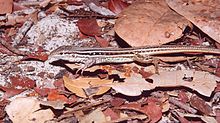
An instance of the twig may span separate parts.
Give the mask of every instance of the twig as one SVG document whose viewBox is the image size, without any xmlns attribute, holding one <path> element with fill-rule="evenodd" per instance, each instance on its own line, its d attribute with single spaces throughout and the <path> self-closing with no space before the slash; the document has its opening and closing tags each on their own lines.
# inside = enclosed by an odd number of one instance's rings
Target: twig
<svg viewBox="0 0 220 123">
<path fill-rule="evenodd" d="M 92 107 L 100 105 L 104 103 L 106 103 L 110 101 L 110 99 L 106 100 L 104 100 L 100 102 L 95 103 L 88 105 L 87 105 L 80 107 L 73 108 L 73 109 L 62 114 L 64 115 L 68 114 L 72 114 L 74 112 L 85 109 L 88 109 Z"/>
</svg>

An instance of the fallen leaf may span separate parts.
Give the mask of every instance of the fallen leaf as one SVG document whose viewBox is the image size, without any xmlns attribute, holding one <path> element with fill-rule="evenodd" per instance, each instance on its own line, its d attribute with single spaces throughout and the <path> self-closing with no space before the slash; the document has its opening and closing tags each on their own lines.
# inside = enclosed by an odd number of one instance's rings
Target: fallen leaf
<svg viewBox="0 0 220 123">
<path fill-rule="evenodd" d="M 150 103 L 147 105 L 142 107 L 143 112 L 149 117 L 150 121 L 150 123 L 155 123 L 161 119 L 162 115 L 162 109 L 154 103 Z"/>
<path fill-rule="evenodd" d="M 2 54 L 6 54 L 10 56 L 10 55 L 14 55 L 15 54 L 6 48 L 1 44 L 0 45 L 0 51 Z"/>
<path fill-rule="evenodd" d="M 164 71 L 159 73 L 161 74 L 155 74 L 149 77 L 149 81 L 151 78 L 152 82 L 148 82 L 139 74 L 133 73 L 131 77 L 125 79 L 124 82 L 109 84 L 104 85 L 106 86 L 110 86 L 119 93 L 130 96 L 137 96 L 141 94 L 143 90 L 151 90 L 157 87 L 175 87 L 182 86 L 190 88 L 205 96 L 209 97 L 217 85 L 216 80 L 220 78 L 211 74 L 207 72 L 198 71 L 190 70 L 184 70 L 180 71 Z M 184 78 L 188 78 L 186 77 L 192 78 L 192 81 L 184 80 Z"/>
<path fill-rule="evenodd" d="M 64 106 L 65 102 L 60 100 L 55 100 L 57 101 L 41 101 L 40 104 L 45 106 L 49 106 L 55 109 L 61 110 L 66 107 Z"/>
<path fill-rule="evenodd" d="M 104 111 L 103 112 L 106 117 L 110 117 L 112 121 L 113 120 L 118 120 L 116 119 L 120 118 L 119 113 L 114 112 L 111 108 L 108 108 Z"/>
<path fill-rule="evenodd" d="M 192 123 L 190 121 L 183 117 L 177 116 L 178 120 L 182 123 Z"/>
<path fill-rule="evenodd" d="M 215 74 L 216 76 L 220 77 L 220 62 L 218 62 L 218 65 L 216 69 Z"/>
<path fill-rule="evenodd" d="M 90 114 L 86 115 L 82 118 L 81 118 L 79 122 L 82 123 L 102 123 L 107 122 L 106 118 L 104 114 L 101 109 L 102 108 L 97 108 L 97 109 L 91 112 Z"/>
<path fill-rule="evenodd" d="M 13 0 L 0 0 L 0 14 L 12 13 L 10 12 L 12 12 L 13 4 Z"/>
<path fill-rule="evenodd" d="M 0 86 L 0 92 L 1 90 L 5 92 L 3 98 L 8 98 L 16 95 L 21 93 L 22 92 L 26 90 L 27 89 L 17 89 L 12 87 L 8 87 Z"/>
<path fill-rule="evenodd" d="M 162 116 L 162 109 L 154 103 L 150 103 L 147 105 L 141 106 L 141 104 L 139 103 L 128 103 L 130 104 L 126 104 L 119 107 L 119 109 L 124 109 L 133 110 L 144 113 L 145 114 L 149 117 L 150 121 L 150 123 L 154 123 L 158 121 L 159 121 Z"/>
<path fill-rule="evenodd" d="M 191 57 L 187 56 L 189 57 L 183 56 L 179 56 L 181 55 L 177 56 L 173 57 L 175 56 L 170 57 L 172 56 L 168 57 L 170 56 L 159 56 L 161 57 L 156 56 L 155 58 L 161 59 L 163 62 L 168 62 L 166 63 L 170 62 L 170 63 L 174 62 L 172 63 L 176 62 L 180 62 L 192 59 L 196 58 L 195 57 Z"/>
<path fill-rule="evenodd" d="M 123 105 L 118 108 L 121 109 L 130 109 L 128 110 L 132 109 L 130 110 L 136 110 L 136 111 L 141 109 L 142 106 L 141 103 L 135 102 L 130 102 L 132 103 L 128 103 Z"/>
<path fill-rule="evenodd" d="M 44 7 L 48 6 L 48 4 L 52 1 L 50 0 L 45 0 L 41 2 L 40 2 L 39 6 L 43 8 L 46 8 Z"/>
<path fill-rule="evenodd" d="M 126 100 L 122 98 L 113 98 L 115 99 L 111 99 L 110 104 L 115 107 L 118 107 L 124 104 Z"/>
<path fill-rule="evenodd" d="M 109 45 L 109 41 L 106 40 L 106 39 L 96 36 L 95 37 L 96 41 L 98 42 L 101 47 L 108 47 Z"/>
<path fill-rule="evenodd" d="M 14 123 L 31 123 L 35 122 L 38 123 L 42 123 L 53 118 L 54 116 L 53 112 L 49 109 L 40 110 L 40 101 L 33 97 L 23 97 L 21 98 L 17 98 L 12 101 L 9 105 L 7 105 L 5 109 L 10 119 Z"/>
<path fill-rule="evenodd" d="M 10 76 L 9 78 L 11 82 L 12 87 L 16 87 L 19 86 L 23 88 L 34 88 L 36 85 L 35 81 L 27 77 L 22 76 L 22 77 L 19 75 L 15 75 L 17 76 Z"/>
<path fill-rule="evenodd" d="M 121 93 L 128 96 L 137 96 L 141 95 L 141 93 L 145 90 L 150 90 L 155 88 L 157 86 L 151 83 L 149 83 L 139 74 L 132 74 L 132 76 L 130 77 L 125 79 L 125 82 L 121 83 L 115 83 L 108 86 L 111 86 L 116 92 Z"/>
<path fill-rule="evenodd" d="M 9 101 L 9 100 L 2 99 L 0 102 L 0 119 L 4 119 L 6 114 L 5 109 L 6 105 L 8 105 Z"/>
<path fill-rule="evenodd" d="M 59 100 L 65 102 L 69 101 L 68 100 L 67 97 L 63 96 L 65 95 L 59 94 L 59 93 L 57 89 L 51 89 L 49 93 L 48 94 L 47 100 L 48 99 L 50 101 L 55 101 Z"/>
<path fill-rule="evenodd" d="M 27 7 L 23 5 L 19 4 L 21 3 L 14 2 L 13 5 L 13 11 L 17 11 L 27 9 Z"/>
<path fill-rule="evenodd" d="M 190 102 L 191 106 L 195 108 L 200 111 L 206 115 L 210 115 L 213 114 L 211 106 L 206 103 L 203 99 L 198 97 L 199 96 L 194 95 L 192 97 L 191 95 Z"/>
<path fill-rule="evenodd" d="M 108 9 L 104 7 L 100 6 L 98 6 L 94 3 L 92 2 L 91 1 L 88 5 L 91 10 L 99 14 L 106 16 L 115 16 L 115 13 L 114 13 Z"/>
<path fill-rule="evenodd" d="M 124 2 L 121 0 L 109 0 L 108 4 L 108 8 L 113 12 L 117 14 L 119 14 L 124 8 L 128 7 L 128 4 Z"/>
<path fill-rule="evenodd" d="M 219 123 L 220 121 L 220 110 L 218 109 L 215 110 L 216 117 L 216 121 Z"/>
<path fill-rule="evenodd" d="M 39 95 L 44 97 L 47 96 L 50 91 L 50 88 L 43 88 L 35 87 L 34 89 L 36 93 L 40 94 Z"/>
<path fill-rule="evenodd" d="M 87 80 L 87 82 L 83 81 L 78 81 L 78 83 L 73 81 L 67 77 L 65 75 L 63 78 L 64 82 L 64 86 L 70 91 L 74 93 L 78 96 L 81 97 L 86 98 L 87 96 L 84 91 L 83 88 L 88 88 L 89 87 L 88 82 Z"/>
<path fill-rule="evenodd" d="M 81 19 L 79 20 L 78 20 L 77 24 L 79 28 L 79 29 L 82 33 L 90 36 L 96 36 L 94 35 L 99 36 L 101 35 L 101 30 L 97 23 L 96 19 Z"/>
<path fill-rule="evenodd" d="M 61 90 L 65 90 L 64 87 L 64 83 L 62 78 L 58 78 L 60 79 L 54 81 L 53 85 L 57 88 Z"/>
<path fill-rule="evenodd" d="M 27 58 L 31 59 L 29 58 L 36 59 L 43 61 L 46 61 L 48 58 L 48 54 L 44 53 L 42 48 L 39 48 L 37 52 L 33 54 L 28 54 Z"/>
<path fill-rule="evenodd" d="M 74 95 L 70 95 L 68 98 L 67 104 L 71 104 L 76 102 L 78 99 L 78 97 Z"/>
<path fill-rule="evenodd" d="M 159 45 L 167 43 L 175 40 L 181 37 L 182 36 L 182 32 L 187 25 L 190 26 L 190 22 L 183 17 L 173 11 L 169 8 L 164 0 L 153 0 L 151 1 L 144 2 L 142 1 L 138 1 L 134 3 L 125 9 L 120 13 L 115 25 L 115 32 L 124 40 L 130 45 L 133 46 Z"/>
<path fill-rule="evenodd" d="M 220 1 L 218 0 L 197 0 L 199 1 L 192 0 L 188 0 L 187 2 L 183 0 L 166 0 L 167 4 L 174 10 L 178 13 L 183 16 L 190 21 L 199 28 L 205 33 L 215 40 L 219 43 L 220 43 L 220 21 L 219 17 L 220 5 Z"/>
<path fill-rule="evenodd" d="M 12 16 L 14 15 L 9 14 L 7 17 L 7 22 L 3 24 L 6 25 L 15 25 L 16 23 L 16 17 Z"/>
<path fill-rule="evenodd" d="M 95 78 L 78 78 L 74 80 L 69 79 L 68 77 L 64 76 L 63 78 L 64 82 L 64 86 L 69 90 L 77 95 L 77 96 L 86 98 L 87 96 L 98 95 L 104 94 L 106 92 L 111 88 L 109 87 L 102 87 L 99 85 L 108 84 L 112 83 L 112 80 L 103 79 Z M 94 94 L 88 95 L 88 93 L 85 93 L 87 89 L 87 91 L 90 89 L 95 89 L 95 93 Z"/>
<path fill-rule="evenodd" d="M 178 116 L 179 115 L 182 117 L 197 118 L 198 118 L 202 119 L 205 123 L 218 123 L 215 119 L 214 117 L 208 116 L 199 115 L 193 114 L 185 114 L 178 112 Z"/>
<path fill-rule="evenodd" d="M 175 71 L 165 72 L 161 72 L 160 75 L 155 74 L 148 78 L 152 79 L 157 86 L 158 87 L 169 87 L 182 86 L 190 88 L 205 96 L 209 97 L 217 85 L 216 81 L 218 78 L 218 77 L 207 72 L 191 70 L 184 70 L 180 71 Z M 191 81 L 184 80 L 185 77 L 193 78 L 193 80 Z"/>
<path fill-rule="evenodd" d="M 132 120 L 134 120 L 135 123 L 136 121 L 137 120 L 142 120 L 140 121 L 145 120 L 145 122 L 149 122 L 149 120 L 147 116 L 145 115 L 135 115 L 129 116 L 126 114 L 121 113 L 120 116 L 122 117 L 116 120 L 110 121 L 115 123 L 126 122 L 124 121 L 128 122 Z"/>
<path fill-rule="evenodd" d="M 186 92 L 182 90 L 180 90 L 178 94 L 178 97 L 180 100 L 181 101 L 184 103 L 185 103 L 189 102 L 189 98 Z"/>
</svg>

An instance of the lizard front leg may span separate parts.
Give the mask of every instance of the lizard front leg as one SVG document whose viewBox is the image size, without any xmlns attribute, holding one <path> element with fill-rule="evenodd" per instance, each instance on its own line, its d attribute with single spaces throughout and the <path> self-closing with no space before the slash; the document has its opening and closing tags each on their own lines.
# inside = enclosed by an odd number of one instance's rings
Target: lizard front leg
<svg viewBox="0 0 220 123">
<path fill-rule="evenodd" d="M 80 66 L 76 72 L 76 74 L 79 73 L 80 69 L 81 71 L 80 75 L 81 74 L 82 75 L 84 71 L 88 68 L 92 66 L 96 63 L 96 60 L 92 59 L 85 59 L 80 65 Z"/>
</svg>

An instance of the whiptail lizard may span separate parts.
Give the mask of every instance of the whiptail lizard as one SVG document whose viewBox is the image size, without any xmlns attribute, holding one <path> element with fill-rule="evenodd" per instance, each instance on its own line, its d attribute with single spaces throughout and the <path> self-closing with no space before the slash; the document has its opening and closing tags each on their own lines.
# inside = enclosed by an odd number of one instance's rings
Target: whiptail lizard
<svg viewBox="0 0 220 123">
<path fill-rule="evenodd" d="M 211 48 L 203 47 L 183 46 L 162 45 L 162 46 L 143 47 L 127 48 L 89 48 L 69 46 L 62 46 L 55 50 L 50 53 L 48 60 L 49 63 L 60 60 L 66 61 L 74 63 L 80 63 L 81 65 L 79 69 L 77 70 L 82 70 L 82 72 L 87 68 L 97 64 L 106 63 L 124 63 L 133 62 L 137 61 L 143 63 L 148 63 L 154 59 L 154 56 L 161 55 L 177 54 L 190 53 L 200 53 L 207 54 L 220 55 L 220 49 Z"/>
</svg>

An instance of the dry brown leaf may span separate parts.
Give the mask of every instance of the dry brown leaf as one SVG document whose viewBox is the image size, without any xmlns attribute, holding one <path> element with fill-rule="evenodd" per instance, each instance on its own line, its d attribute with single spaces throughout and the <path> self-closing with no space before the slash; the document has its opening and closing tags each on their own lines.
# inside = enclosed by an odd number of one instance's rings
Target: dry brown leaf
<svg viewBox="0 0 220 123">
<path fill-rule="evenodd" d="M 200 111 L 202 114 L 207 115 L 212 115 L 213 113 L 212 107 L 203 99 L 195 95 L 193 95 L 192 97 L 191 95 L 190 101 L 190 105 L 194 108 Z"/>
<path fill-rule="evenodd" d="M 178 56 L 172 57 L 174 56 L 170 57 L 172 56 L 168 57 L 170 56 L 163 56 L 159 57 L 154 57 L 157 58 L 165 62 L 178 62 L 185 61 L 190 59 L 194 59 L 196 57 L 190 57 L 182 56 Z"/>
<path fill-rule="evenodd" d="M 12 12 L 13 4 L 13 0 L 0 0 L 0 14 L 12 13 L 10 12 Z"/>
<path fill-rule="evenodd" d="M 187 2 L 183 0 L 166 0 L 166 1 L 170 7 L 176 11 L 178 13 L 182 15 L 189 20 L 195 25 L 208 35 L 219 43 L 220 43 L 220 1 L 218 0 L 197 0 L 199 1 L 191 0 L 187 0 Z"/>
<path fill-rule="evenodd" d="M 139 74 L 134 73 L 131 77 L 127 78 L 126 78 L 124 83 L 116 83 L 111 85 L 111 87 L 119 93 L 121 93 L 128 96 L 136 96 L 141 95 L 142 91 L 146 90 L 150 90 L 155 88 L 157 86 L 151 83 L 148 83 L 143 77 Z"/>
<path fill-rule="evenodd" d="M 13 123 L 31 123 L 35 122 L 38 123 L 42 123 L 48 120 L 53 119 L 54 115 L 52 111 L 49 109 L 40 110 L 40 101 L 39 101 L 35 98 L 31 97 L 27 97 L 25 98 L 17 98 L 13 100 L 10 104 L 5 107 L 6 111 L 10 119 L 11 119 Z"/>
<path fill-rule="evenodd" d="M 65 106 L 64 107 L 65 102 L 60 100 L 56 100 L 58 101 L 41 101 L 40 104 L 43 105 L 53 107 L 51 108 L 62 110 Z"/>
<path fill-rule="evenodd" d="M 159 45 L 167 43 L 179 38 L 182 36 L 182 32 L 184 28 L 188 25 L 190 25 L 190 22 L 183 17 L 171 10 L 167 5 L 164 0 L 150 0 L 152 1 L 144 2 L 139 1 L 135 3 L 134 3 L 127 8 L 122 11 L 119 16 L 119 19 L 116 21 L 115 28 L 116 33 L 130 45 L 133 46 L 154 45 Z"/>
<path fill-rule="evenodd" d="M 161 119 L 162 115 L 162 108 L 159 106 L 155 104 L 157 103 L 148 103 L 148 104 L 143 106 L 139 103 L 138 103 L 134 102 L 136 103 L 131 103 L 125 104 L 119 107 L 119 109 L 124 109 L 137 111 L 145 114 L 149 117 L 147 118 L 151 120 L 150 121 L 149 123 L 155 123 L 159 121 Z"/>
<path fill-rule="evenodd" d="M 155 88 L 156 87 L 173 87 L 182 86 L 190 88 L 205 96 L 209 97 L 216 86 L 216 81 L 218 77 L 206 72 L 190 70 L 184 70 L 180 71 L 169 71 L 160 72 L 160 75 L 155 74 L 148 78 L 153 80 L 153 83 L 148 82 L 139 74 L 133 73 L 131 77 L 126 79 L 124 83 L 116 83 L 105 86 L 110 86 L 118 92 L 129 96 L 137 96 L 141 94 L 143 90 L 150 90 Z M 188 81 L 183 79 L 188 77 L 190 78 L 193 77 L 192 81 Z"/>
<path fill-rule="evenodd" d="M 201 115 L 191 114 L 184 114 L 180 112 L 177 112 L 179 116 L 180 115 L 182 117 L 196 118 L 200 118 L 206 123 L 218 123 L 214 117 L 209 116 L 205 115 L 206 116 Z"/>
<path fill-rule="evenodd" d="M 101 79 L 97 78 L 78 78 L 74 80 L 69 79 L 68 77 L 64 76 L 63 78 L 64 82 L 64 86 L 69 90 L 77 95 L 77 96 L 86 98 L 88 96 L 86 95 L 90 96 L 95 95 L 100 95 L 106 92 L 111 88 L 109 87 L 100 87 L 98 86 L 104 84 L 108 84 L 112 83 L 112 80 Z M 87 92 L 84 90 L 89 90 L 93 87 L 99 87 L 95 90 L 95 94 L 90 95 L 86 94 L 85 92 Z"/>
</svg>

